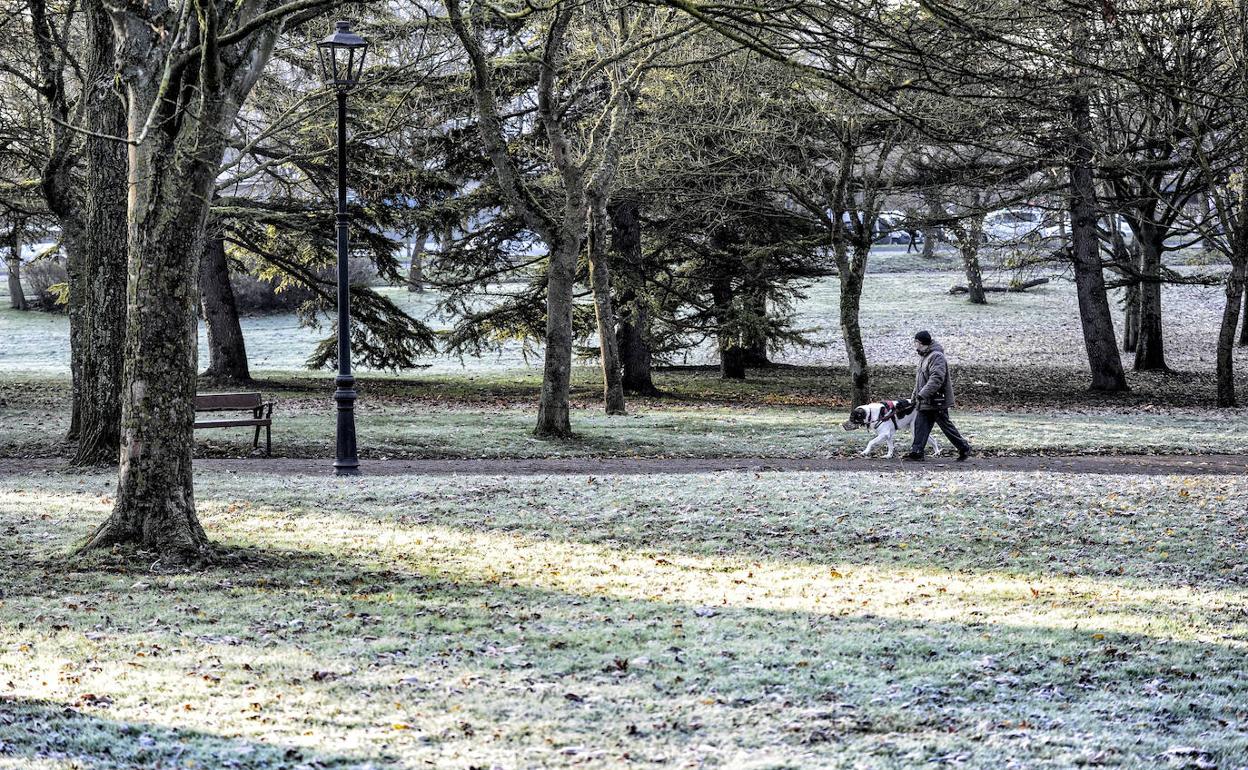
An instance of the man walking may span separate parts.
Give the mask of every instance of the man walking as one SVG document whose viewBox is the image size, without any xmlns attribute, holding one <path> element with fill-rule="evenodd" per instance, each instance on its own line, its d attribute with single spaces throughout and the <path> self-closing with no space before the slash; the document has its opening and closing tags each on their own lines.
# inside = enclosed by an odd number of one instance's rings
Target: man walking
<svg viewBox="0 0 1248 770">
<path fill-rule="evenodd" d="M 960 433 L 949 416 L 949 409 L 955 405 L 952 379 L 942 345 L 934 341 L 929 331 L 919 331 L 914 338 L 915 349 L 921 359 L 917 372 L 913 399 L 917 405 L 917 413 L 913 429 L 914 441 L 911 450 L 903 459 L 913 461 L 923 461 L 925 448 L 934 424 L 939 427 L 958 452 L 957 462 L 965 461 L 972 451 L 971 446 Z"/>
</svg>

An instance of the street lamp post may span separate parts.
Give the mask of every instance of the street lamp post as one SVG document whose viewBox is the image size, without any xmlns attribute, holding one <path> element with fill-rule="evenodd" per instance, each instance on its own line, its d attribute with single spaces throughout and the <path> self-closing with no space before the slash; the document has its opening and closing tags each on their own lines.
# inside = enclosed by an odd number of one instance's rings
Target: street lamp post
<svg viewBox="0 0 1248 770">
<path fill-rule="evenodd" d="M 337 207 L 336 220 L 337 242 L 338 370 L 334 397 L 337 407 L 335 475 L 343 476 L 359 474 L 354 408 L 357 395 L 351 368 L 348 256 L 349 247 L 347 196 L 346 125 L 346 96 L 359 81 L 368 44 L 363 38 L 351 31 L 349 21 L 337 21 L 333 33 L 317 44 L 324 82 L 336 91 L 337 103 Z"/>
</svg>

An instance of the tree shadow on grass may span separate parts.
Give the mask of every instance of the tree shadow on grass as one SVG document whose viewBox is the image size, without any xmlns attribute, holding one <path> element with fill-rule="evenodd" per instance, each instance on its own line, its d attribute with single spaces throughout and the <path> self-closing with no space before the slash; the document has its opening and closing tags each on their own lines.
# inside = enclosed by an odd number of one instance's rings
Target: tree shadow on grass
<svg viewBox="0 0 1248 770">
<path fill-rule="evenodd" d="M 7 759 L 25 762 L 54 762 L 85 770 L 129 770 L 133 768 L 227 768 L 239 770 L 292 770 L 314 768 L 360 768 L 370 766 L 369 758 L 330 755 L 300 746 L 277 744 L 146 722 L 109 719 L 106 713 L 112 702 L 107 696 L 84 696 L 75 704 L 20 698 L 0 695 L 0 765 Z"/>
<path fill-rule="evenodd" d="M 1002 575 L 1101 579 L 1150 586 L 1246 586 L 1228 545 L 1238 541 L 1246 489 L 1236 477 L 1198 479 L 1001 474 L 966 477 L 914 475 L 894 480 L 874 474 L 762 473 L 738 472 L 664 477 L 581 476 L 390 478 L 364 479 L 350 486 L 331 485 L 312 477 L 287 479 L 281 489 L 248 491 L 258 516 L 319 523 L 341 511 L 346 531 L 367 520 L 373 532 L 431 527 L 635 552 L 686 555 L 711 561 L 764 560 L 777 565 L 850 565 Z M 201 487 L 207 506 L 225 507 L 236 492 L 207 475 Z"/>
<path fill-rule="evenodd" d="M 23 576 L 33 585 L 9 595 L 0 624 L 5 635 L 44 638 L 35 653 L 57 655 L 89 631 L 96 635 L 91 659 L 107 673 L 124 670 L 135 646 L 158 644 L 170 652 L 144 659 L 145 675 L 169 682 L 186 681 L 188 661 L 219 660 L 212 697 L 251 700 L 243 685 L 282 690 L 308 704 L 332 704 L 350 719 L 315 710 L 288 714 L 275 730 L 289 735 L 319 725 L 347 732 L 401 717 L 412 722 L 391 750 L 405 762 L 445 749 L 484 762 L 492 748 L 484 728 L 515 752 L 555 747 L 632 755 L 664 765 L 710 744 L 728 765 L 735 755 L 776 757 L 776 766 L 829 766 L 829 758 L 880 757 L 867 767 L 912 766 L 953 756 L 987 767 L 1004 767 L 1009 759 L 1069 766 L 1085 760 L 1164 764 L 1162 754 L 1173 745 L 1194 747 L 1201 757 L 1228 763 L 1248 757 L 1248 735 L 1235 728 L 1245 693 L 1237 650 L 1226 644 L 1004 622 L 977 610 L 950 621 L 936 603 L 930 617 L 883 617 L 860 607 L 856 597 L 821 611 L 699 604 L 683 593 L 688 575 L 670 574 L 646 589 L 649 599 L 605 595 L 590 564 L 558 564 L 566 575 L 581 569 L 584 577 L 556 587 L 533 585 L 472 563 L 422 553 L 382 555 L 356 546 L 319 551 L 247 546 L 235 564 L 142 579 L 153 584 L 136 590 L 133 576 L 106 570 Z M 180 730 L 62 714 L 65 704 L 20 703 L 30 724 L 57 719 L 52 728 L 9 739 L 0 717 L 0 737 L 29 759 L 59 751 L 90 768 L 174 765 L 188 743 L 223 767 L 285 767 L 301 763 L 352 764 L 352 757 L 286 758 L 285 748 Z M 139 735 L 165 729 L 169 744 L 155 761 L 141 761 Z M 67 605 L 65 579 L 99 606 Z M 153 706 L 170 708 L 169 696 L 155 689 Z M 40 614 L 18 614 L 26 605 L 41 607 Z M 359 716 L 377 702 L 387 710 Z M 403 741 L 410 733 L 434 742 Z"/>
<path fill-rule="evenodd" d="M 1128 764 L 1154 761 L 1173 745 L 1193 746 L 1206 757 L 1227 761 L 1248 756 L 1248 737 L 1231 726 L 1245 694 L 1236 650 L 1215 643 L 1163 641 L 1144 635 L 1008 625 L 983 617 L 962 622 L 687 604 L 679 601 L 627 599 L 497 582 L 478 575 L 439 576 L 365 567 L 344 556 L 318 568 L 306 556 L 276 551 L 265 558 L 279 574 L 238 580 L 226 569 L 185 577 L 178 590 L 148 596 L 149 613 L 176 620 L 176 631 L 110 630 L 104 644 L 123 650 L 141 641 L 185 648 L 183 654 L 197 660 L 234 650 L 233 662 L 219 669 L 218 697 L 243 697 L 230 670 L 245 659 L 262 689 L 297 689 L 306 702 L 331 704 L 349 714 L 379 699 L 418 733 L 467 758 L 495 747 L 472 737 L 486 726 L 516 751 L 541 747 L 552 734 L 554 745 L 669 759 L 705 743 L 752 757 L 806 757 L 807 766 L 826 766 L 827 758 L 880 755 L 903 767 L 957 755 L 969 762 L 1044 761 L 1067 767 L 1096 755 Z M 23 704 L 31 730 L 16 740 L 18 756 L 72 755 L 89 768 L 171 765 L 191 750 L 225 767 L 285 767 L 301 763 L 348 764 L 355 760 L 311 755 L 295 762 L 281 748 L 170 728 L 151 728 L 65 713 L 63 704 Z M 185 677 L 184 663 L 164 655 L 146 660 L 149 675 L 173 682 Z M 314 711 L 279 726 L 287 735 L 330 718 Z M 417 741 L 388 749 L 409 763 L 428 748 Z M 227 619 L 211 603 L 224 577 L 229 579 Z M 164 730 L 159 756 L 138 736 Z M 59 620 L 50 612 L 36 630 L 54 637 Z M 100 650 L 94 659 L 116 667 L 115 655 Z M 187 603 L 196 603 L 203 615 L 185 617 Z M 455 713 L 449 726 L 439 715 Z"/>
</svg>

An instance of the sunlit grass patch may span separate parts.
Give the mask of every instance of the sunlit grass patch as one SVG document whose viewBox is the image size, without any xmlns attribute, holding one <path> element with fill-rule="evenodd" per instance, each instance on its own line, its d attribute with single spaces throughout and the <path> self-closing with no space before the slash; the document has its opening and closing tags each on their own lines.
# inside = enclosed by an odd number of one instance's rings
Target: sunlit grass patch
<svg viewBox="0 0 1248 770">
<path fill-rule="evenodd" d="M 352 479 L 240 476 L 201 473 L 197 491 L 205 524 L 216 541 L 240 550 L 242 560 L 199 572 L 173 573 L 103 555 L 77 566 L 56 560 L 108 510 L 112 488 L 107 475 L 0 478 L 0 548 L 7 576 L 0 620 L 0 760 L 46 767 L 127 767 L 135 764 L 261 767 L 308 766 L 593 767 L 647 766 L 902 767 L 955 761 L 969 767 L 1069 766 L 1088 761 L 1165 767 L 1179 747 L 1227 768 L 1248 761 L 1241 661 L 1248 638 L 1244 549 L 1248 487 L 1237 478 L 1151 478 L 992 474 L 924 476 L 737 473 L 652 477 L 404 477 Z"/>
</svg>

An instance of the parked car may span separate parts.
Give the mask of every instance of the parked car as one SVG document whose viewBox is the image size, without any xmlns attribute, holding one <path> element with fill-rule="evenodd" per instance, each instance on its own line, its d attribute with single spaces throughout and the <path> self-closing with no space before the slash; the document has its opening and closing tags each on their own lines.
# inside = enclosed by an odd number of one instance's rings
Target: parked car
<svg viewBox="0 0 1248 770">
<path fill-rule="evenodd" d="M 1050 224 L 1046 220 L 1045 212 L 1037 209 L 1014 208 L 990 212 L 984 219 L 983 228 L 983 241 L 995 245 L 1004 245 L 1037 240 L 1049 237 Z M 1056 235 L 1057 228 L 1053 227 L 1053 235 Z"/>
<path fill-rule="evenodd" d="M 872 239 L 875 244 L 911 244 L 911 235 L 906 229 L 906 216 L 903 212 L 895 211 L 881 211 L 877 217 L 872 228 Z M 923 241 L 922 234 L 916 231 L 913 242 L 917 244 Z M 850 215 L 846 213 L 841 216 L 847 228 L 850 224 Z"/>
<path fill-rule="evenodd" d="M 1064 241 L 1070 237 L 1069 213 L 1030 208 L 1010 208 L 991 212 L 985 217 L 983 229 L 983 241 L 987 244 L 1002 246 L 1026 243 L 1047 243 L 1051 241 Z M 1123 239 L 1129 242 L 1133 236 L 1130 229 L 1122 218 L 1114 215 L 1104 215 L 1100 221 L 1101 228 L 1106 231 L 1116 226 Z"/>
</svg>

